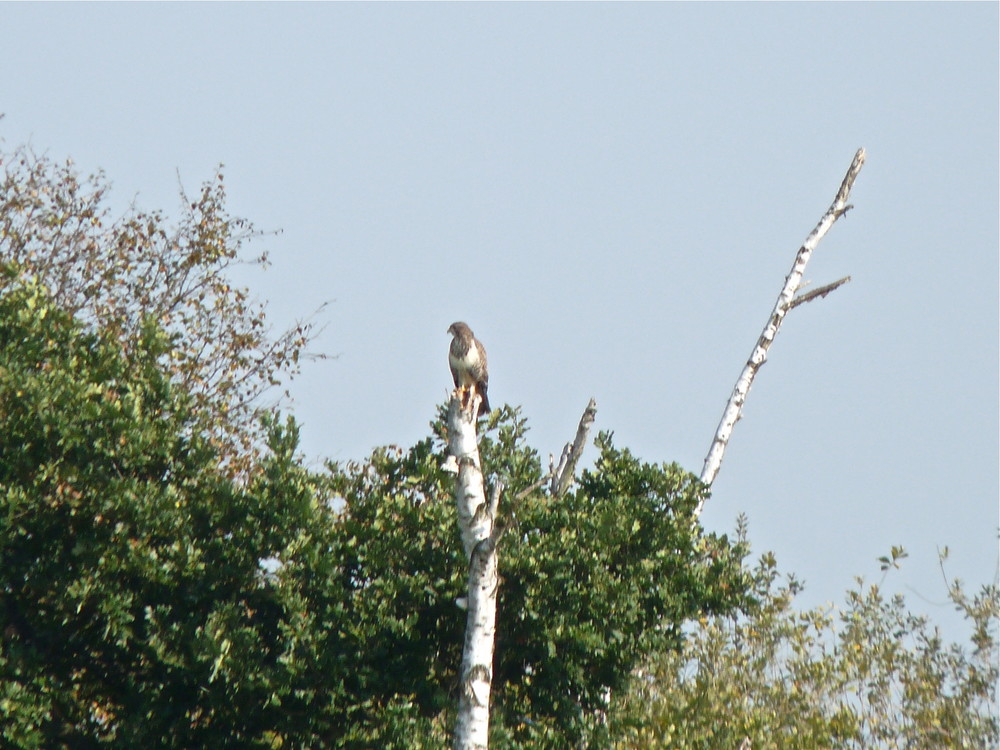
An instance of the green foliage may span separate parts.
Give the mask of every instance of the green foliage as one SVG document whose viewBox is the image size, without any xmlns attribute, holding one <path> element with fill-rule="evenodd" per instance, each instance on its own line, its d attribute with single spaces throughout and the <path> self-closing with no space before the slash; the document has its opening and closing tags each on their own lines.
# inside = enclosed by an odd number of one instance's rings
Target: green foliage
<svg viewBox="0 0 1000 750">
<path fill-rule="evenodd" d="M 225 212 L 221 175 L 206 185 L 172 226 L 158 213 L 132 212 L 110 223 L 102 176 L 81 181 L 74 171 L 22 150 L 0 157 L 0 522 L 0 745 L 18 748 L 436 748 L 446 745 L 454 722 L 466 614 L 455 602 L 466 594 L 467 564 L 457 532 L 453 475 L 444 471 L 446 440 L 443 408 L 429 437 L 409 449 L 379 448 L 367 459 L 310 473 L 297 455 L 298 428 L 255 406 L 257 395 L 297 366 L 309 325 L 269 339 L 262 311 L 224 277 L 253 228 Z M 708 489 L 677 465 L 644 463 L 600 434 L 595 464 L 561 497 L 550 494 L 539 455 L 525 444 L 526 421 L 515 408 L 493 411 L 480 440 L 489 483 L 502 482 L 499 609 L 493 684 L 493 747 L 737 747 L 746 736 L 759 748 L 986 747 L 995 742 L 997 589 L 969 598 L 956 581 L 948 593 L 973 626 L 972 653 L 943 645 L 937 634 L 874 586 L 857 585 L 835 627 L 831 611 L 792 611 L 797 582 L 778 587 L 773 559 L 765 558 L 753 577 L 743 569 L 746 539 L 704 534 L 692 513 Z M 879 561 L 885 572 L 898 567 L 906 552 L 897 547 Z"/>
<path fill-rule="evenodd" d="M 263 306 L 251 301 L 246 290 L 233 287 L 226 275 L 246 242 L 256 234 L 250 222 L 230 216 L 225 209 L 225 190 L 221 171 L 193 197 L 182 194 L 181 218 L 171 223 L 161 212 L 133 210 L 112 221 L 107 204 L 108 183 L 102 174 L 82 178 L 70 162 L 58 164 L 23 147 L 0 155 L 0 258 L 25 278 L 38 278 L 60 308 L 105 337 L 115 338 L 126 352 L 140 346 L 146 321 L 153 320 L 169 334 L 171 345 L 161 350 L 163 368 L 196 400 L 198 415 L 233 473 L 245 474 L 252 466 L 253 449 L 261 444 L 259 396 L 286 376 L 295 374 L 314 324 L 302 321 L 276 337 L 271 337 Z M 266 266 L 266 254 L 252 262 Z"/>
<path fill-rule="evenodd" d="M 613 446 L 610 435 L 599 437 L 600 458 L 594 470 L 583 474 L 578 490 L 555 499 L 539 486 L 543 474 L 537 454 L 524 443 L 525 422 L 516 409 L 495 411 L 480 446 L 483 463 L 506 486 L 501 506 L 507 528 L 500 545 L 501 576 L 494 676 L 494 744 L 566 746 L 587 737 L 595 739 L 606 691 L 621 688 L 638 659 L 651 650 L 677 647 L 681 622 L 702 613 L 728 611 L 745 602 L 748 580 L 741 571 L 742 548 L 723 538 L 702 535 L 691 513 L 704 489 L 693 476 L 676 467 L 647 465 Z M 375 627 L 398 626 L 375 639 L 388 645 L 389 653 L 374 652 L 373 681 L 379 676 L 378 664 L 394 664 L 379 691 L 406 690 L 427 717 L 452 712 L 466 616 L 453 602 L 465 593 L 467 561 L 462 558 L 453 503 L 454 477 L 440 470 L 446 458 L 445 424 L 440 418 L 434 426 L 436 441 L 424 441 L 409 451 L 377 451 L 368 462 L 333 468 L 335 488 L 346 504 L 344 524 L 357 551 L 349 566 L 352 584 L 366 592 L 363 618 Z M 376 603 L 371 591 L 387 594 Z"/>
<path fill-rule="evenodd" d="M 360 700 L 370 700 L 379 708 L 402 697 L 423 717 L 434 717 L 451 707 L 464 634 L 465 617 L 454 601 L 463 592 L 465 565 L 457 534 L 454 502 L 448 496 L 439 456 L 432 452 L 429 438 L 406 452 L 394 448 L 377 450 L 368 461 L 342 468 L 331 466 L 331 487 L 345 506 L 336 532 L 342 541 L 342 550 L 335 576 L 346 597 L 343 627 L 349 627 L 357 643 L 353 689 Z M 361 718 L 373 726 L 373 719 L 363 714 Z"/>
<path fill-rule="evenodd" d="M 74 171 L 22 150 L 4 156 L 0 200 L 0 699 L 0 745 L 19 748 L 155 747 L 170 748 L 437 748 L 446 744 L 453 725 L 466 614 L 455 602 L 466 593 L 467 564 L 457 532 L 453 475 L 443 470 L 447 443 L 443 408 L 429 437 L 409 449 L 379 448 L 367 459 L 310 473 L 297 455 L 298 428 L 255 406 L 256 397 L 299 361 L 308 324 L 269 340 L 262 311 L 224 278 L 251 227 L 225 213 L 221 176 L 207 184 L 172 227 L 161 214 L 136 212 L 109 223 L 102 177 L 81 181 Z M 830 611 L 793 612 L 795 581 L 778 587 L 773 560 L 765 557 L 754 578 L 741 567 L 747 550 L 742 527 L 735 540 L 703 533 L 692 512 L 708 489 L 674 464 L 645 464 L 601 433 L 595 464 L 567 494 L 552 496 L 538 454 L 525 444 L 526 420 L 509 406 L 492 412 L 480 441 L 489 483 L 502 482 L 499 610 L 493 685 L 493 747 L 736 747 L 747 736 L 757 748 L 986 747 L 995 740 L 997 588 L 969 598 L 956 581 L 948 593 L 973 624 L 972 653 L 945 647 L 924 621 L 859 581 L 835 629 Z M 906 552 L 896 547 L 880 562 L 884 572 L 898 566 Z"/>
<path fill-rule="evenodd" d="M 117 339 L 88 332 L 55 306 L 39 283 L 9 284 L 0 299 L 0 621 L 3 649 L 0 653 L 0 733 L 7 747 L 87 747 L 98 743 L 124 747 L 245 747 L 260 743 L 262 728 L 281 727 L 286 720 L 279 701 L 292 692 L 296 673 L 288 661 L 302 646 L 292 631 L 301 613 L 289 610 L 290 596 L 263 581 L 258 560 L 293 549 L 323 515 L 311 479 L 289 460 L 281 429 L 274 429 L 273 454 L 263 475 L 241 490 L 219 471 L 219 453 L 197 432 L 192 398 L 176 386 L 160 364 L 170 340 L 156 325 L 145 324 L 127 357 Z"/>
<path fill-rule="evenodd" d="M 454 601 L 465 593 L 467 567 L 456 532 L 453 476 L 443 471 L 445 443 L 430 437 L 407 451 L 383 448 L 361 463 L 330 467 L 325 477 L 308 473 L 295 455 L 298 433 L 293 423 L 266 420 L 270 453 L 247 483 L 236 483 L 222 470 L 217 445 L 199 430 L 198 403 L 163 366 L 172 338 L 150 319 L 127 351 L 116 336 L 93 331 L 58 308 L 42 285 L 8 269 L 0 304 L 0 631 L 3 635 L 0 657 L 0 737 L 14 747 L 82 747 L 97 743 L 121 747 L 398 747 L 441 746 L 451 729 L 466 615 Z M 682 619 L 704 612 L 727 611 L 744 600 L 739 548 L 700 534 L 690 515 L 702 487 L 677 468 L 642 464 L 601 436 L 601 458 L 576 491 L 556 500 L 541 489 L 538 456 L 524 445 L 524 420 L 510 409 L 496 416 L 482 453 L 506 483 L 511 523 L 502 541 L 503 583 L 496 672 L 497 738 L 559 746 L 594 729 L 605 689 L 621 686 L 637 659 L 648 650 L 675 646 Z"/>
<path fill-rule="evenodd" d="M 365 461 L 310 474 L 296 458 L 297 430 L 256 407 L 257 396 L 297 366 L 311 326 L 303 325 L 269 339 L 263 311 L 225 278 L 253 227 L 227 214 L 221 173 L 184 203 L 179 221 L 134 209 L 111 221 L 103 175 L 82 179 L 74 169 L 21 149 L 0 155 L 0 634 L 0 737 L 17 747 L 155 746 L 164 747 L 440 747 L 452 725 L 466 617 L 455 601 L 465 594 L 467 566 L 456 531 L 453 476 L 444 472 L 443 427 L 409 450 L 379 449 Z M 602 436 L 600 462 L 573 493 L 554 499 L 543 490 L 540 458 L 524 444 L 525 421 L 515 410 L 495 412 L 482 445 L 483 464 L 506 484 L 499 633 L 495 676 L 498 738 L 560 745 L 587 736 L 606 707 L 605 690 L 619 688 L 642 653 L 677 646 L 680 623 L 695 614 L 729 610 L 745 601 L 740 548 L 701 534 L 690 512 L 703 488 L 676 467 L 643 465 Z"/>
<path fill-rule="evenodd" d="M 858 581 L 840 612 L 827 608 L 796 612 L 792 604 L 801 587 L 793 578 L 779 585 L 773 556 L 764 555 L 756 571 L 759 603 L 747 617 L 702 618 L 692 630 L 682 652 L 661 654 L 637 674 L 631 690 L 621 698 L 617 747 L 694 749 L 737 748 L 746 737 L 755 750 L 809 750 L 879 748 L 994 748 L 998 742 L 997 703 L 998 655 L 997 628 L 1000 599 L 996 586 L 985 586 L 977 596 L 968 596 L 958 581 L 950 584 L 949 597 L 971 624 L 971 649 L 945 643 L 928 621 L 909 612 L 901 595 L 887 598 L 878 585 Z M 907 553 L 895 546 L 888 557 L 879 558 L 883 571 L 894 568 Z"/>
<path fill-rule="evenodd" d="M 727 612 L 746 603 L 747 580 L 740 569 L 744 549 L 722 537 L 703 535 L 692 513 L 705 489 L 695 477 L 675 465 L 648 465 L 614 446 L 610 434 L 601 434 L 596 442 L 600 453 L 593 470 L 584 472 L 576 489 L 557 499 L 537 490 L 516 504 L 516 526 L 502 545 L 496 667 L 497 707 L 516 744 L 532 741 L 561 746 L 589 736 L 593 742 L 598 719 L 608 708 L 606 695 L 620 690 L 643 655 L 678 648 L 682 622 L 711 612 Z"/>
</svg>

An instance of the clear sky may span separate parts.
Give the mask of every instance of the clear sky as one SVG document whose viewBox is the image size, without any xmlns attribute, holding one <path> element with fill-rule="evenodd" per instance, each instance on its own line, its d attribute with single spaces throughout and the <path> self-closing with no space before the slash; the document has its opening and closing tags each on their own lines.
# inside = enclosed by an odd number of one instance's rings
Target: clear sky
<svg viewBox="0 0 1000 750">
<path fill-rule="evenodd" d="M 545 456 L 571 438 L 588 397 L 598 399 L 598 424 L 647 461 L 676 461 L 698 473 L 729 392 L 756 340 L 799 245 L 830 203 L 857 147 L 869 155 L 851 198 L 856 207 L 823 241 L 806 274 L 817 286 L 851 274 L 851 284 L 790 314 L 750 395 L 702 520 L 708 528 L 725 532 L 746 512 L 755 551 L 775 550 L 781 567 L 806 579 L 806 603 L 838 601 L 856 573 L 878 579 L 877 557 L 902 544 L 912 557 L 888 584 L 942 623 L 952 617 L 937 566 L 937 546 L 953 550 L 949 572 L 976 586 L 993 581 L 998 565 L 998 163 L 998 4 L 843 4 L 68 4 L 2 3 L 0 138 L 76 162 L 82 172 L 105 169 L 119 204 L 176 210 L 178 178 L 191 191 L 224 162 L 232 212 L 283 232 L 249 247 L 272 252 L 272 269 L 243 278 L 283 325 L 332 299 L 317 348 L 340 356 L 308 366 L 291 388 L 310 460 L 361 458 L 377 445 L 419 441 L 449 389 L 446 327 L 456 319 L 467 320 L 490 352 L 490 401 L 524 406 L 532 444 Z"/>
</svg>

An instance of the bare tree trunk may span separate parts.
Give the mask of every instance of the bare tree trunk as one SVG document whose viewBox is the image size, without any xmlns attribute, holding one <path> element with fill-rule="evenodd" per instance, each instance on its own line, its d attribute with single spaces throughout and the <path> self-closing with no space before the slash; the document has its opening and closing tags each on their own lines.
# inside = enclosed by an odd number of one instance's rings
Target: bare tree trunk
<svg viewBox="0 0 1000 750">
<path fill-rule="evenodd" d="M 834 223 L 852 207 L 847 202 L 850 192 L 866 158 L 864 148 L 858 150 L 832 204 L 800 248 L 775 305 L 759 339 L 738 380 L 725 409 L 703 467 L 700 480 L 708 486 L 713 483 L 721 467 L 723 456 L 756 374 L 766 361 L 768 351 L 787 312 L 800 304 L 825 295 L 851 279 L 848 277 L 797 297 L 804 271 L 813 251 Z M 704 503 L 703 499 L 696 510 L 696 516 L 701 514 Z"/>
<path fill-rule="evenodd" d="M 448 434 L 449 452 L 457 463 L 456 497 L 461 538 L 470 565 L 467 598 L 467 626 L 460 677 L 460 700 L 453 745 L 456 750 L 476 750 L 488 748 L 489 717 L 496 616 L 498 581 L 497 541 L 494 522 L 502 486 L 498 483 L 487 503 L 477 441 L 476 427 L 479 399 L 476 395 L 463 410 L 460 396 L 456 394 L 451 397 L 448 415 Z"/>
<path fill-rule="evenodd" d="M 497 546 L 504 529 L 496 524 L 499 501 L 504 488 L 498 480 L 487 502 L 478 446 L 476 429 L 479 398 L 475 395 L 463 409 L 461 395 L 457 392 L 452 395 L 447 416 L 449 455 L 445 468 L 457 473 L 456 494 L 460 532 L 465 552 L 469 560 L 469 580 L 466 600 L 467 622 L 460 677 L 459 708 L 453 743 L 454 750 L 485 750 L 488 746 L 489 721 L 499 576 Z M 582 453 L 591 426 L 596 416 L 596 402 L 592 398 L 583 412 L 574 442 L 566 445 L 558 468 L 551 462 L 549 475 L 522 492 L 521 496 L 550 482 L 553 496 L 559 496 L 567 490 L 573 480 L 575 466 Z"/>
</svg>

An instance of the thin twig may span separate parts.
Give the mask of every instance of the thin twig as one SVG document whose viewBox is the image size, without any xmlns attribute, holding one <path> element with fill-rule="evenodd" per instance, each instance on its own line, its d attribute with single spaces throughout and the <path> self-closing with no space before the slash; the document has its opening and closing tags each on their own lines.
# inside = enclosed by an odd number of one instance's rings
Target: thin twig
<svg viewBox="0 0 1000 750">
<path fill-rule="evenodd" d="M 851 276 L 846 276 L 836 281 L 795 297 L 788 305 L 786 312 L 800 305 L 808 302 L 819 297 L 824 297 L 828 294 L 851 280 Z"/>
<path fill-rule="evenodd" d="M 514 497 L 514 500 L 520 500 L 542 487 L 551 480 L 552 475 L 550 474 L 541 479 L 518 492 Z"/>
</svg>

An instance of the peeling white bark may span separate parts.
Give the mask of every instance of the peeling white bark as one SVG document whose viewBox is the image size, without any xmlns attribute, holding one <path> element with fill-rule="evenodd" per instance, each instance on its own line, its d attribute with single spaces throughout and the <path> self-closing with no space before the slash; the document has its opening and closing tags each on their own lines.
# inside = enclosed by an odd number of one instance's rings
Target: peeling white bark
<svg viewBox="0 0 1000 750">
<path fill-rule="evenodd" d="M 498 579 L 498 563 L 495 538 L 491 535 L 477 545 L 470 560 L 467 624 L 461 671 L 459 710 L 454 742 L 455 750 L 485 750 L 488 746 L 488 737 L 495 634 Z"/>
<path fill-rule="evenodd" d="M 492 532 L 492 518 L 488 518 L 483 476 L 480 463 L 476 429 L 476 413 L 479 402 L 479 396 L 470 399 L 466 408 L 462 408 L 462 398 L 456 393 L 449 403 L 448 426 L 449 464 L 454 459 L 457 464 L 456 498 L 460 533 L 467 559 L 471 558 L 475 545 Z"/>
<path fill-rule="evenodd" d="M 847 202 L 850 192 L 866 158 L 865 149 L 858 150 L 832 204 L 800 248 L 769 318 L 738 380 L 725 409 L 703 467 L 700 481 L 710 486 L 714 481 L 720 469 L 724 453 L 756 374 L 766 361 L 768 351 L 787 312 L 800 304 L 825 295 L 847 281 L 849 277 L 796 298 L 796 294 L 800 288 L 804 271 L 813 251 L 839 217 L 852 208 Z M 695 514 L 700 516 L 704 503 L 703 499 L 696 509 Z"/>
<path fill-rule="evenodd" d="M 460 676 L 460 699 L 453 746 L 456 750 L 476 750 L 488 748 L 489 718 L 496 617 L 498 578 L 497 540 L 494 523 L 502 487 L 498 482 L 487 503 L 477 440 L 476 428 L 479 399 L 475 396 L 464 410 L 458 392 L 451 397 L 448 415 L 448 436 L 449 452 L 458 464 L 456 495 L 460 533 L 469 564 L 469 578 L 467 594 L 467 625 Z"/>
</svg>

